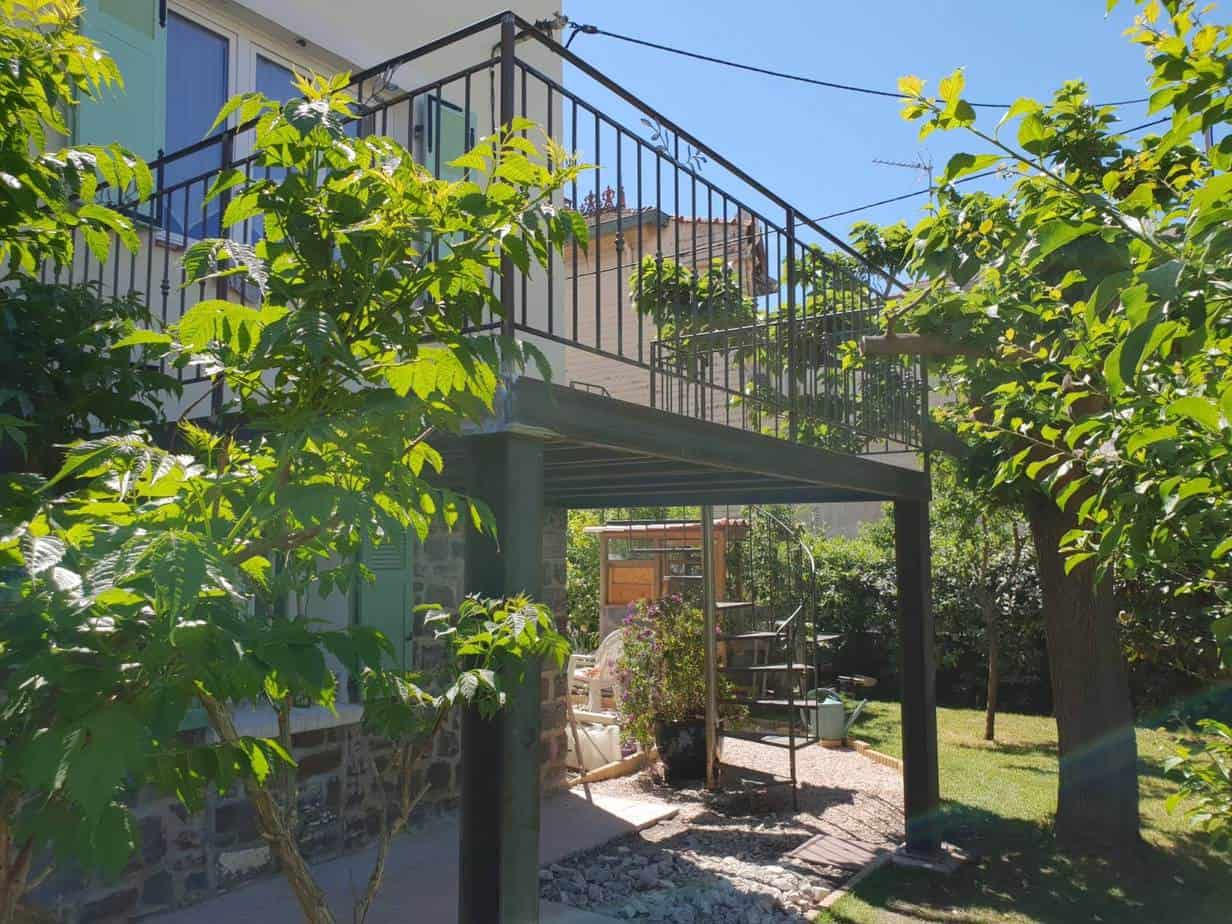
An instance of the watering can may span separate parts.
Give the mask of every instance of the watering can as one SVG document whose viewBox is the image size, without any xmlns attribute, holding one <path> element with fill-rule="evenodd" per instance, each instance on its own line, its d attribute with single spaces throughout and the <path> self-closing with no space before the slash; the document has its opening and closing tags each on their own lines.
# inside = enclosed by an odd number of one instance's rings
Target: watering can
<svg viewBox="0 0 1232 924">
<path fill-rule="evenodd" d="M 816 705 L 812 707 L 812 731 L 815 737 L 823 741 L 843 741 L 868 700 L 861 700 L 848 715 L 843 701 L 835 691 L 827 689 L 811 690 L 808 695 L 817 699 Z M 804 721 L 808 724 L 807 710 L 802 710 Z"/>
</svg>

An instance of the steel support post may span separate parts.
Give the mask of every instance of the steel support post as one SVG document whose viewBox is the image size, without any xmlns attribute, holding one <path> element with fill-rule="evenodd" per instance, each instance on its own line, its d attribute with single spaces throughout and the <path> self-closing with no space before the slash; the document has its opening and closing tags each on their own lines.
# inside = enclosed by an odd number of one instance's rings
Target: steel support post
<svg viewBox="0 0 1232 924">
<path fill-rule="evenodd" d="M 506 686 L 507 705 L 495 720 L 485 720 L 470 710 L 463 719 L 459 919 L 460 924 L 534 924 L 538 921 L 540 798 L 540 667 L 530 663 L 521 682 Z M 491 598 L 525 593 L 536 599 L 542 594 L 543 475 L 543 443 L 507 433 L 467 439 L 470 493 L 488 502 L 496 518 L 500 544 L 468 528 L 466 543 L 466 580 L 468 590 Z"/>
<path fill-rule="evenodd" d="M 898 593 L 898 616 L 900 645 L 901 711 L 903 751 L 904 805 L 908 853 L 924 855 L 935 853 L 940 846 L 938 829 L 939 789 L 935 676 L 934 627 L 930 596 L 930 553 L 928 503 L 916 500 L 896 500 L 894 506 L 895 535 Z"/>
</svg>

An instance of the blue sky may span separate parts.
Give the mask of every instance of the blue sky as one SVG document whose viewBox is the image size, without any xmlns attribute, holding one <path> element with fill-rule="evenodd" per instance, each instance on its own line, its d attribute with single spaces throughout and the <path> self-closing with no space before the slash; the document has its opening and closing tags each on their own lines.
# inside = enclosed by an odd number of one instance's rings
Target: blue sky
<svg viewBox="0 0 1232 924">
<path fill-rule="evenodd" d="M 565 0 L 565 13 L 574 21 L 695 51 L 828 80 L 893 90 L 898 77 L 912 72 L 928 80 L 930 88 L 957 65 L 966 69 L 968 99 L 1007 103 L 1022 95 L 1045 97 L 1065 79 L 1084 78 L 1099 101 L 1144 96 L 1147 71 L 1141 51 L 1122 35 L 1137 8 L 1128 0 L 1106 18 L 1104 0 L 794 0 L 675 2 L 661 0 Z M 898 102 L 792 83 L 669 55 L 600 36 L 579 35 L 571 49 L 813 216 L 926 187 L 926 180 L 915 172 L 873 164 L 874 158 L 908 161 L 930 156 L 940 170 L 955 151 L 978 150 L 978 140 L 957 133 L 937 134 L 920 143 L 916 127 L 900 119 Z M 925 197 L 826 222 L 830 230 L 843 235 L 858 217 L 883 223 L 917 218 Z M 637 125 L 631 110 L 567 66 L 566 86 L 613 116 Z M 1122 108 L 1126 126 L 1148 121 L 1145 104 Z M 981 110 L 981 123 L 993 127 L 1001 115 Z M 720 171 L 707 166 L 705 174 L 721 184 Z"/>
</svg>

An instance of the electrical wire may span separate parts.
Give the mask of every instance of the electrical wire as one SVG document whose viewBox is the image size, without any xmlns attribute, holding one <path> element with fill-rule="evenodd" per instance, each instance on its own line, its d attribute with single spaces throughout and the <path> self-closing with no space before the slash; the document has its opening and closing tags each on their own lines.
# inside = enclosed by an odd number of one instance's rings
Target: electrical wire
<svg viewBox="0 0 1232 924">
<path fill-rule="evenodd" d="M 565 44 L 567 49 L 578 34 L 598 35 L 680 56 L 767 76 L 848 92 L 885 98 L 908 99 L 908 95 L 895 91 L 891 91 L 819 79 L 730 60 L 605 30 L 589 24 L 570 23 L 569 27 L 572 31 Z M 1094 104 L 1100 107 L 1113 107 L 1137 104 L 1147 102 L 1149 98 L 1144 97 Z M 971 107 L 1003 110 L 1011 108 L 1011 104 L 972 102 Z"/>
<path fill-rule="evenodd" d="M 816 217 L 811 220 L 816 223 L 857 213 L 881 206 L 903 201 L 924 195 L 931 195 L 932 189 L 923 189 L 880 200 L 851 208 Z M 1127 134 L 1157 126 L 1170 121 L 1170 117 L 1164 117 L 1124 129 L 1120 134 Z M 955 181 L 953 185 L 971 182 L 1001 173 L 995 169 L 961 178 Z"/>
</svg>

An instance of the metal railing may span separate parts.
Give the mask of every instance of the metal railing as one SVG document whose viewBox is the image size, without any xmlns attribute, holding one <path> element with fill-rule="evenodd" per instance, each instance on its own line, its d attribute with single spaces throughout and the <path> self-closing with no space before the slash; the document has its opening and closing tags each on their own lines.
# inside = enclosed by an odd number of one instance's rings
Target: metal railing
<svg viewBox="0 0 1232 924">
<path fill-rule="evenodd" d="M 544 271 L 521 275 L 507 257 L 498 276 L 501 314 L 476 327 L 554 345 L 557 379 L 591 381 L 615 397 L 791 440 L 854 452 L 921 448 L 925 382 L 919 362 L 870 358 L 861 369 L 842 369 L 841 342 L 872 330 L 891 279 L 781 197 L 695 136 L 518 16 L 502 12 L 355 75 L 351 87 L 356 100 L 353 133 L 393 136 L 437 177 L 460 178 L 443 143 L 443 123 L 462 124 L 467 141 L 523 115 L 595 167 L 566 191 L 566 203 L 582 213 L 591 232 L 589 248 L 570 248 Z M 185 288 L 178 255 L 195 239 L 219 235 L 229 192 L 206 204 L 206 191 L 221 171 L 237 167 L 250 179 L 274 175 L 251 155 L 253 124 L 232 127 L 152 163 L 157 185 L 152 198 L 130 209 L 140 222 L 141 252 L 133 256 L 117 248 L 101 262 L 82 246 L 73 266 L 45 270 L 67 281 L 91 281 L 117 294 L 138 293 L 161 323 L 172 323 L 199 299 L 220 297 L 254 306 L 260 296 L 254 286 L 231 278 Z M 624 119 L 605 114 L 545 71 L 543 61 L 555 56 L 615 97 Z M 449 52 L 446 73 L 402 90 L 391 82 L 401 67 L 432 73 L 434 56 Z M 226 231 L 247 243 L 263 233 L 258 217 Z M 208 382 L 207 370 L 180 370 L 184 384 Z M 478 61 L 458 67 L 457 50 L 475 47 Z M 768 156 L 779 141 L 767 136 Z"/>
</svg>

